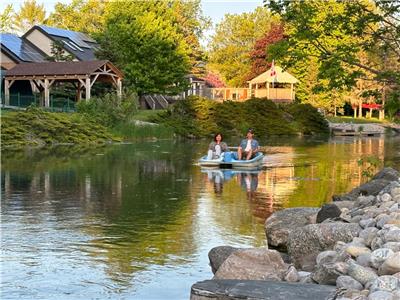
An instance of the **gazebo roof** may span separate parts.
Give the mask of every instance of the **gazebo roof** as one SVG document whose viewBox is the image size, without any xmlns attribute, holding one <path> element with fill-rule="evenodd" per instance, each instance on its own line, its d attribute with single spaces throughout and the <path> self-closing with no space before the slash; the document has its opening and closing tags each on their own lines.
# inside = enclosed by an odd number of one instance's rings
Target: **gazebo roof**
<svg viewBox="0 0 400 300">
<path fill-rule="evenodd" d="M 247 82 L 251 84 L 256 84 L 269 82 L 270 83 L 274 82 L 281 83 L 290 83 L 294 84 L 298 82 L 298 80 L 292 75 L 285 71 L 283 71 L 281 67 L 277 66 L 275 66 L 275 68 L 276 76 L 271 76 L 271 69 L 270 69 L 254 78 L 251 80 Z"/>
<path fill-rule="evenodd" d="M 33 76 L 76 75 L 83 75 L 90 74 L 94 72 L 98 69 L 105 65 L 111 68 L 118 76 L 123 77 L 122 73 L 112 64 L 106 60 L 93 60 L 95 61 L 63 62 L 53 62 L 31 63 L 22 63 L 17 65 L 11 69 L 6 72 L 6 77 L 13 76 Z"/>
</svg>

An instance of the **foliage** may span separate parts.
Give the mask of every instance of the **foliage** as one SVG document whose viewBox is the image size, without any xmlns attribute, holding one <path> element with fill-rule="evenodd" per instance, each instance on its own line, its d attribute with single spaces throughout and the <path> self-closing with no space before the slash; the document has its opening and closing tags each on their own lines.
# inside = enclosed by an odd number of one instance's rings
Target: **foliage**
<svg viewBox="0 0 400 300">
<path fill-rule="evenodd" d="M 202 137 L 211 135 L 216 132 L 221 132 L 226 135 L 243 135 L 248 127 L 253 127 L 258 137 L 263 138 L 273 135 L 291 135 L 299 133 L 306 134 L 311 134 L 326 133 L 328 130 L 327 123 L 319 113 L 315 109 L 308 105 L 299 104 L 287 107 L 283 109 L 279 107 L 271 101 L 264 99 L 253 99 L 243 102 L 238 102 L 228 101 L 221 103 L 198 97 L 191 97 L 186 100 L 179 101 L 171 108 L 154 119 L 154 121 L 172 127 L 176 133 L 182 136 L 197 137 Z"/>
<path fill-rule="evenodd" d="M 359 159 L 358 162 L 357 160 L 358 166 L 363 167 L 362 176 L 367 178 L 370 179 L 375 175 L 377 170 L 380 168 L 382 163 L 378 157 L 374 156 L 370 156 Z"/>
<path fill-rule="evenodd" d="M 126 84 L 134 88 L 140 95 L 146 93 L 175 94 L 187 89 L 187 82 L 185 76 L 190 70 L 189 48 L 185 40 L 179 31 L 176 19 L 166 1 L 142 1 L 138 2 L 120 1 L 108 2 L 108 6 L 105 16 L 105 28 L 99 38 L 102 49 L 98 55 L 113 62 L 122 69 L 125 75 Z"/>
<path fill-rule="evenodd" d="M 397 115 L 398 118 L 398 114 L 400 111 L 400 90 L 396 90 L 398 91 L 394 91 L 386 102 L 384 107 L 388 115 L 390 120 L 394 120 Z"/>
<path fill-rule="evenodd" d="M 244 86 L 251 67 L 250 54 L 256 41 L 265 35 L 270 29 L 273 24 L 277 23 L 278 19 L 269 12 L 266 8 L 258 7 L 255 11 L 238 15 L 227 14 L 221 22 L 217 25 L 215 33 L 212 37 L 209 54 L 209 61 L 213 70 L 216 70 L 223 76 L 226 83 L 231 86 Z"/>
<path fill-rule="evenodd" d="M 323 0 L 294 1 L 282 0 L 271 0 L 266 2 L 269 8 L 280 15 L 285 24 L 289 38 L 270 48 L 271 57 L 279 57 L 285 66 L 290 66 L 307 58 L 314 57 L 319 60 L 318 78 L 328 80 L 328 87 L 340 89 L 355 86 L 357 78 L 373 75 L 376 81 L 385 81 L 392 84 L 399 84 L 400 80 L 399 62 L 400 54 L 399 44 L 400 38 L 398 16 L 400 4 L 395 1 L 387 1 L 379 0 L 371 1 L 357 0 L 353 1 Z M 380 60 L 361 61 L 359 55 L 360 51 L 367 51 L 370 55 L 375 54 Z M 388 65 L 389 59 L 393 63 Z"/>
<path fill-rule="evenodd" d="M 155 139 L 153 138 L 160 139 L 170 139 L 174 137 L 174 133 L 172 128 L 162 125 L 157 124 L 153 125 L 141 124 L 135 124 L 130 122 L 128 123 L 120 123 L 113 127 L 111 130 L 115 135 L 124 137 L 124 140 L 144 139 L 148 138 Z"/>
<path fill-rule="evenodd" d="M 77 105 L 77 112 L 86 116 L 100 124 L 104 126 L 111 127 L 121 123 L 129 121 L 137 110 L 138 104 L 137 100 L 137 96 L 133 93 L 129 93 L 120 98 L 116 94 L 108 93 L 101 97 L 96 97 L 92 98 L 88 101 L 80 101 Z"/>
<path fill-rule="evenodd" d="M 117 138 L 108 133 L 105 127 L 85 118 L 78 114 L 54 113 L 47 112 L 39 108 L 31 107 L 27 110 L 18 112 L 10 112 L 2 117 L 2 121 L 1 140 L 4 147 L 49 145 L 66 143 L 81 144 L 95 144 L 118 140 Z"/>
<path fill-rule="evenodd" d="M 15 14 L 14 19 L 14 25 L 16 30 L 20 32 L 25 32 L 35 25 L 45 24 L 46 18 L 46 12 L 43 4 L 39 5 L 41 4 L 36 3 L 36 0 L 25 0 L 21 6 L 19 11 Z"/>
<path fill-rule="evenodd" d="M 104 23 L 104 15 L 107 3 L 105 0 L 74 0 L 68 4 L 59 2 L 55 4 L 54 11 L 50 14 L 48 22 L 52 26 L 65 29 L 93 34 L 99 33 L 103 29 Z"/>
<path fill-rule="evenodd" d="M 256 41 L 253 50 L 250 54 L 251 61 L 252 65 L 251 70 L 247 78 L 250 80 L 251 79 L 261 74 L 269 69 L 271 65 L 267 60 L 267 53 L 266 53 L 268 46 L 276 43 L 280 41 L 284 38 L 284 30 L 283 25 L 278 23 L 279 24 L 272 24 L 271 28 L 265 35 L 265 36 Z"/>
<path fill-rule="evenodd" d="M 203 78 L 206 82 L 208 86 L 217 88 L 221 88 L 226 86 L 225 84 L 220 77 L 216 72 L 208 71 L 205 77 Z"/>
<path fill-rule="evenodd" d="M 14 23 L 14 13 L 12 4 L 8 4 L 2 13 L 0 13 L 0 32 L 5 33 L 10 33 L 14 32 L 15 28 Z"/>
<path fill-rule="evenodd" d="M 75 57 L 65 51 L 63 43 L 60 41 L 53 41 L 51 47 L 51 55 L 46 58 L 48 59 L 46 60 L 55 62 L 72 61 L 74 58 Z"/>
</svg>

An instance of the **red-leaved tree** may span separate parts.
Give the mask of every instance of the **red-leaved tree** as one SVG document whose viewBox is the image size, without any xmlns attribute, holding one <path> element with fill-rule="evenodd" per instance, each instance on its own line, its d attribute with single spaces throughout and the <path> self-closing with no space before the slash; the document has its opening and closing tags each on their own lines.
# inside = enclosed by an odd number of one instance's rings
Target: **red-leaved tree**
<svg viewBox="0 0 400 300">
<path fill-rule="evenodd" d="M 265 35 L 265 36 L 255 42 L 254 49 L 250 54 L 251 59 L 252 63 L 252 67 L 250 72 L 248 75 L 248 80 L 253 78 L 268 70 L 271 66 L 271 62 L 267 62 L 266 58 L 267 54 L 267 47 L 272 44 L 284 39 L 284 28 L 282 24 L 273 24 L 270 30 Z"/>
<path fill-rule="evenodd" d="M 216 74 L 210 71 L 208 71 L 206 76 L 203 78 L 206 82 L 207 85 L 214 88 L 219 88 L 226 87 L 226 86 L 222 79 Z"/>
</svg>

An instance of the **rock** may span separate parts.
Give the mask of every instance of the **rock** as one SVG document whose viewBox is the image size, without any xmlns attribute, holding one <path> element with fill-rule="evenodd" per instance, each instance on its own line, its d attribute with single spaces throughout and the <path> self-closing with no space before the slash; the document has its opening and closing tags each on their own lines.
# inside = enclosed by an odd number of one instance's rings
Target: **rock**
<svg viewBox="0 0 400 300">
<path fill-rule="evenodd" d="M 331 250 L 327 250 L 319 253 L 316 258 L 316 264 L 319 265 L 323 264 L 336 262 L 336 261 L 338 257 L 338 253 L 335 251 Z"/>
<path fill-rule="evenodd" d="M 380 196 L 380 200 L 383 202 L 387 202 L 392 200 L 392 196 L 388 193 L 385 193 Z"/>
<path fill-rule="evenodd" d="M 380 214 L 380 215 L 376 217 L 376 227 L 379 228 L 383 228 L 386 223 L 390 220 L 390 216 L 386 214 Z"/>
<path fill-rule="evenodd" d="M 261 281 L 237 280 L 208 280 L 195 283 L 191 288 L 191 300 L 212 300 L 241 299 L 286 300 L 334 299 L 336 293 L 335 288 L 336 287 L 320 285 L 283 282 Z"/>
<path fill-rule="evenodd" d="M 296 282 L 300 280 L 300 277 L 295 267 L 294 266 L 290 266 L 287 272 L 284 277 L 284 280 L 288 282 Z"/>
<path fill-rule="evenodd" d="M 336 283 L 337 288 L 343 288 L 349 290 L 357 290 L 361 291 L 363 289 L 363 285 L 351 277 L 350 276 L 342 275 L 337 278 Z"/>
<path fill-rule="evenodd" d="M 376 222 L 373 218 L 370 218 L 366 219 L 360 220 L 359 225 L 363 228 L 374 227 L 376 223 Z"/>
<path fill-rule="evenodd" d="M 344 201 L 346 200 L 342 201 L 335 202 L 335 205 L 340 208 L 343 213 L 344 209 L 348 209 L 346 210 L 352 209 L 354 205 L 354 201 Z"/>
<path fill-rule="evenodd" d="M 370 289 L 371 292 L 380 291 L 385 291 L 392 292 L 397 290 L 400 289 L 400 283 L 399 279 L 393 276 L 380 276 L 373 281 L 371 286 Z"/>
<path fill-rule="evenodd" d="M 336 279 L 340 276 L 346 274 L 347 270 L 347 266 L 345 263 L 327 263 L 325 264 L 317 265 L 315 272 L 312 275 L 312 279 L 316 282 L 320 284 L 335 285 L 336 283 Z M 344 264 L 346 265 L 346 267 L 343 267 Z"/>
<path fill-rule="evenodd" d="M 368 300 L 397 300 L 393 298 L 395 296 L 392 293 L 384 291 L 377 291 L 372 293 L 368 296 Z"/>
<path fill-rule="evenodd" d="M 396 203 L 392 205 L 389 209 L 390 212 L 396 212 L 398 211 L 400 207 L 399 203 Z"/>
<path fill-rule="evenodd" d="M 358 281 L 362 284 L 365 285 L 366 283 L 375 279 L 378 277 L 377 275 L 372 269 L 360 266 L 353 262 L 352 261 L 349 265 L 348 274 L 350 276 L 354 279 Z"/>
<path fill-rule="evenodd" d="M 377 232 L 379 231 L 377 228 L 373 227 L 368 227 L 361 231 L 360 230 L 359 237 L 361 238 L 366 242 L 364 243 L 368 246 L 372 246 L 371 245 L 372 240 L 376 237 Z"/>
<path fill-rule="evenodd" d="M 384 179 L 385 178 L 380 178 L 378 179 L 374 179 L 358 187 L 357 187 L 348 193 L 344 195 L 338 196 L 334 196 L 334 201 L 338 201 L 349 200 L 349 201 L 357 199 L 359 195 L 370 196 L 368 195 L 376 196 L 380 192 L 388 185 L 390 184 L 390 180 Z"/>
<path fill-rule="evenodd" d="M 316 220 L 316 223 L 322 223 L 324 220 L 329 219 L 333 219 L 338 217 L 341 215 L 341 211 L 339 207 L 334 204 L 324 204 L 318 212 Z"/>
<path fill-rule="evenodd" d="M 371 254 L 370 260 L 371 266 L 372 266 L 376 269 L 380 269 L 379 268 L 386 259 L 394 253 L 391 249 L 385 248 L 380 248 L 376 250 L 374 250 Z"/>
<path fill-rule="evenodd" d="M 322 251 L 332 249 L 337 241 L 349 242 L 358 234 L 361 229 L 358 224 L 334 222 L 336 223 L 330 223 L 312 224 L 296 229 L 289 234 L 288 243 L 288 252 L 291 257 L 296 268 L 311 272 L 315 267 L 317 254 Z"/>
<path fill-rule="evenodd" d="M 384 234 L 384 240 L 386 243 L 389 242 L 400 242 L 400 228 L 392 227 Z"/>
<path fill-rule="evenodd" d="M 213 274 L 217 273 L 216 272 L 222 264 L 229 256 L 229 255 L 238 250 L 240 249 L 229 246 L 219 246 L 214 248 L 213 248 L 209 251 L 208 255 Z"/>
<path fill-rule="evenodd" d="M 288 249 L 287 248 L 287 239 L 290 232 L 297 228 L 302 227 L 310 223 L 308 217 L 316 214 L 318 212 L 318 208 L 289 208 L 274 213 L 266 220 L 265 225 L 265 230 L 268 242 L 268 244 L 274 247 L 278 247 L 284 250 Z"/>
<path fill-rule="evenodd" d="M 370 249 L 364 246 L 351 245 L 346 248 L 346 252 L 352 256 L 353 257 L 357 257 L 362 254 L 370 253 L 371 251 Z"/>
<path fill-rule="evenodd" d="M 375 204 L 377 200 L 374 195 L 371 195 L 367 196 L 361 196 L 357 197 L 357 198 L 354 204 L 354 207 L 358 207 L 362 208 L 371 206 Z"/>
<path fill-rule="evenodd" d="M 366 253 L 359 255 L 356 259 L 357 264 L 358 264 L 364 267 L 370 267 L 371 265 L 371 253 Z"/>
<path fill-rule="evenodd" d="M 390 167 L 386 167 L 376 174 L 374 176 L 372 179 L 385 179 L 391 181 L 398 181 L 400 176 L 400 173 L 396 170 Z"/>
<path fill-rule="evenodd" d="M 399 194 L 400 196 L 400 187 L 396 187 L 392 188 L 390 193 L 391 193 L 392 198 L 394 198 L 398 196 Z"/>
<path fill-rule="evenodd" d="M 382 247 L 382 248 L 386 248 L 390 249 L 394 252 L 396 252 L 400 251 L 400 242 L 387 242 L 389 243 L 385 243 Z"/>
<path fill-rule="evenodd" d="M 381 275 L 390 275 L 400 272 L 400 252 L 396 252 L 388 257 L 382 264 L 379 269 L 378 273 Z"/>
<path fill-rule="evenodd" d="M 260 248 L 243 249 L 235 251 L 224 261 L 215 274 L 213 279 L 233 279 L 266 280 L 282 280 L 287 270 L 287 266 L 283 261 L 278 251 L 268 249 L 264 247 Z"/>
<path fill-rule="evenodd" d="M 381 248 L 382 248 L 382 247 L 384 243 L 382 239 L 383 238 L 377 237 L 376 237 L 372 240 L 371 245 L 371 249 L 374 250 Z"/>
</svg>

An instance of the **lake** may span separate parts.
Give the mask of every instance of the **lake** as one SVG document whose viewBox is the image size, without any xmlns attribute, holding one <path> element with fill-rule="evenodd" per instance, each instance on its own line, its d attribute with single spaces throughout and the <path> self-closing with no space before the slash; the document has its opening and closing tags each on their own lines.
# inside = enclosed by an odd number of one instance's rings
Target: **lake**
<svg viewBox="0 0 400 300">
<path fill-rule="evenodd" d="M 198 281 L 213 278 L 208 262 L 208 251 L 215 246 L 228 245 L 239 247 L 266 246 L 263 222 L 273 211 L 289 207 L 308 206 L 318 207 L 331 200 L 332 195 L 344 193 L 367 180 L 368 176 L 385 165 L 400 169 L 400 137 L 337 137 L 328 139 L 294 138 L 278 138 L 261 142 L 268 148 L 264 168 L 257 172 L 240 172 L 229 170 L 202 170 L 196 163 L 197 159 L 206 152 L 208 141 L 149 141 L 100 147 L 59 147 L 47 149 L 3 150 L 1 171 L 1 238 L 2 242 L 1 265 L 1 299 L 189 299 L 191 285 Z"/>
</svg>

